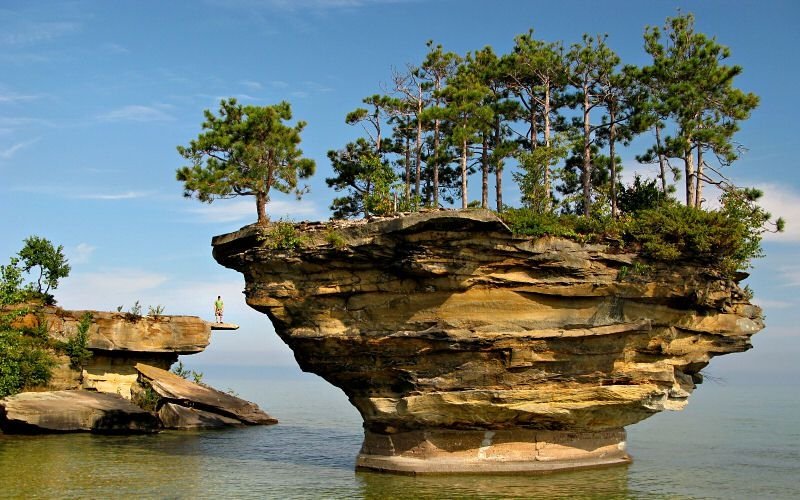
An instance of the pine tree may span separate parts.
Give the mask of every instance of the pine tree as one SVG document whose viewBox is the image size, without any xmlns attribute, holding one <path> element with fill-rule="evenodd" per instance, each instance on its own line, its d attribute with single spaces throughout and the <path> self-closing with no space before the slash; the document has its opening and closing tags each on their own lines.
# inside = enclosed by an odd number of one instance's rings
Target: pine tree
<svg viewBox="0 0 800 500">
<path fill-rule="evenodd" d="M 288 101 L 271 106 L 244 106 L 237 103 L 235 98 L 221 101 L 218 116 L 206 109 L 202 133 L 186 147 L 177 146 L 178 153 L 193 164 L 176 170 L 176 178 L 184 183 L 184 196 L 210 203 L 215 199 L 239 196 L 255 196 L 258 222 L 267 221 L 266 208 L 271 188 L 286 193 L 294 191 L 299 198 L 306 190 L 298 188 L 298 180 L 310 177 L 315 172 L 315 161 L 302 157 L 300 133 L 307 123 L 300 121 L 293 128 L 283 123 L 293 118 Z"/>
<path fill-rule="evenodd" d="M 694 29 L 694 16 L 687 14 L 667 19 L 663 29 L 648 27 L 645 31 L 645 49 L 652 58 L 652 64 L 644 69 L 656 92 L 656 100 L 660 116 L 668 116 L 676 123 L 677 129 L 674 136 L 665 137 L 665 145 L 671 154 L 683 158 L 686 184 L 686 205 L 699 207 L 702 203 L 702 184 L 711 180 L 705 171 L 704 152 L 712 152 L 724 166 L 738 158 L 738 152 L 733 143 L 733 136 L 739 127 L 738 123 L 747 118 L 759 102 L 756 94 L 746 93 L 733 87 L 733 79 L 743 71 L 739 65 L 727 66 L 721 63 L 730 57 L 730 49 Z"/>
<path fill-rule="evenodd" d="M 593 127 L 590 114 L 593 108 L 602 104 L 603 92 L 602 83 L 619 63 L 619 58 L 605 43 L 606 36 L 599 36 L 595 38 L 585 34 L 582 44 L 573 44 L 567 56 L 569 64 L 568 78 L 571 84 L 576 90 L 576 101 L 581 108 L 582 152 L 581 180 L 583 195 L 583 208 L 585 216 L 589 216 L 591 212 L 592 153 L 595 127 Z"/>
</svg>

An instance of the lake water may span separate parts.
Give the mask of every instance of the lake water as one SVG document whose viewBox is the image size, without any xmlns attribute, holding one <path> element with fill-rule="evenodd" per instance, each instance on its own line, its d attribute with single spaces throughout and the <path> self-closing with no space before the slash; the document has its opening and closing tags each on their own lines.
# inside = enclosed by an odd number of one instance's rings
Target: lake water
<svg viewBox="0 0 800 500">
<path fill-rule="evenodd" d="M 196 433 L 166 432 L 152 436 L 111 437 L 79 434 L 25 437 L 0 435 L 0 497 L 43 498 L 503 498 L 800 498 L 800 400 L 797 385 L 769 386 L 709 383 L 699 386 L 685 411 L 659 414 L 628 429 L 629 450 L 635 461 L 628 466 L 536 476 L 434 476 L 412 477 L 353 472 L 353 464 L 362 439 L 361 420 L 342 392 L 313 375 L 301 374 L 295 369 L 240 368 L 204 367 L 205 381 L 221 389 L 234 388 L 241 396 L 254 401 L 280 420 L 280 425 Z"/>
</svg>

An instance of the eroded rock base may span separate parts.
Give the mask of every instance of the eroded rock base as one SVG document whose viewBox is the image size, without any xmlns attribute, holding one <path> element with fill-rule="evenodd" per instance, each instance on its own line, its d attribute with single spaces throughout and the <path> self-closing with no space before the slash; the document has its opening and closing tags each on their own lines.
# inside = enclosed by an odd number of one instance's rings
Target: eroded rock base
<svg viewBox="0 0 800 500">
<path fill-rule="evenodd" d="M 626 452 L 626 435 L 624 429 L 596 432 L 541 431 L 525 429 L 486 431 L 474 430 L 428 429 L 391 434 L 379 434 L 365 430 L 365 440 L 356 462 L 356 469 L 400 474 L 475 473 L 543 473 L 561 470 L 606 466 L 631 463 L 631 459 Z"/>
</svg>

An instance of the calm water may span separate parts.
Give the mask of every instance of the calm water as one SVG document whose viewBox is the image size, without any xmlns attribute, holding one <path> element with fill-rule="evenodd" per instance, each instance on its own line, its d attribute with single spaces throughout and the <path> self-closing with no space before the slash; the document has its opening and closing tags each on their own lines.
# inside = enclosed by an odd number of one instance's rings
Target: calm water
<svg viewBox="0 0 800 500">
<path fill-rule="evenodd" d="M 313 375 L 297 375 L 293 370 L 241 369 L 237 371 L 208 368 L 205 380 L 222 389 L 233 387 L 244 397 L 255 401 L 281 421 L 280 425 L 198 433 L 166 432 L 156 436 L 111 437 L 82 435 L 28 437 L 0 436 L 0 497 L 49 498 L 123 498 L 550 498 L 800 498 L 800 402 L 797 385 L 776 387 L 707 383 L 699 387 L 685 412 L 664 413 L 629 428 L 629 450 L 635 458 L 631 466 L 537 476 L 505 476 L 409 477 L 353 472 L 353 463 L 361 442 L 360 419 L 341 392 Z"/>
</svg>

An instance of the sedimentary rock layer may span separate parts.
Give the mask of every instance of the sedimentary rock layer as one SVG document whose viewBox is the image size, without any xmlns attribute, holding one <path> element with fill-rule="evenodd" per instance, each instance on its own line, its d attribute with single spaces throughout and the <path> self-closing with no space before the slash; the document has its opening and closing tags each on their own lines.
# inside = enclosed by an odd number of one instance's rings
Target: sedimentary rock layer
<svg viewBox="0 0 800 500">
<path fill-rule="evenodd" d="M 213 239 L 214 257 L 220 264 L 244 273 L 248 305 L 268 315 L 280 337 L 289 345 L 302 369 L 317 374 L 343 390 L 363 416 L 366 438 L 358 466 L 383 470 L 437 472 L 436 462 L 447 463 L 446 471 L 489 471 L 514 462 L 513 470 L 568 467 L 624 462 L 624 427 L 660 411 L 682 409 L 711 357 L 750 349 L 750 336 L 763 328 L 760 309 L 748 303 L 737 283 L 701 263 L 667 264 L 642 260 L 636 253 L 561 239 L 516 237 L 490 211 L 436 212 L 359 224 L 302 224 L 295 227 L 304 241 L 297 247 L 279 250 L 269 227 L 255 225 Z M 562 450 L 555 454 L 539 453 L 547 448 Z"/>
<path fill-rule="evenodd" d="M 148 433 L 158 431 L 160 424 L 154 415 L 140 408 L 118 395 L 82 390 L 71 391 L 27 392 L 8 397 L 0 400 L 0 425 L 8 432 L 89 432 L 111 434 Z"/>
</svg>

